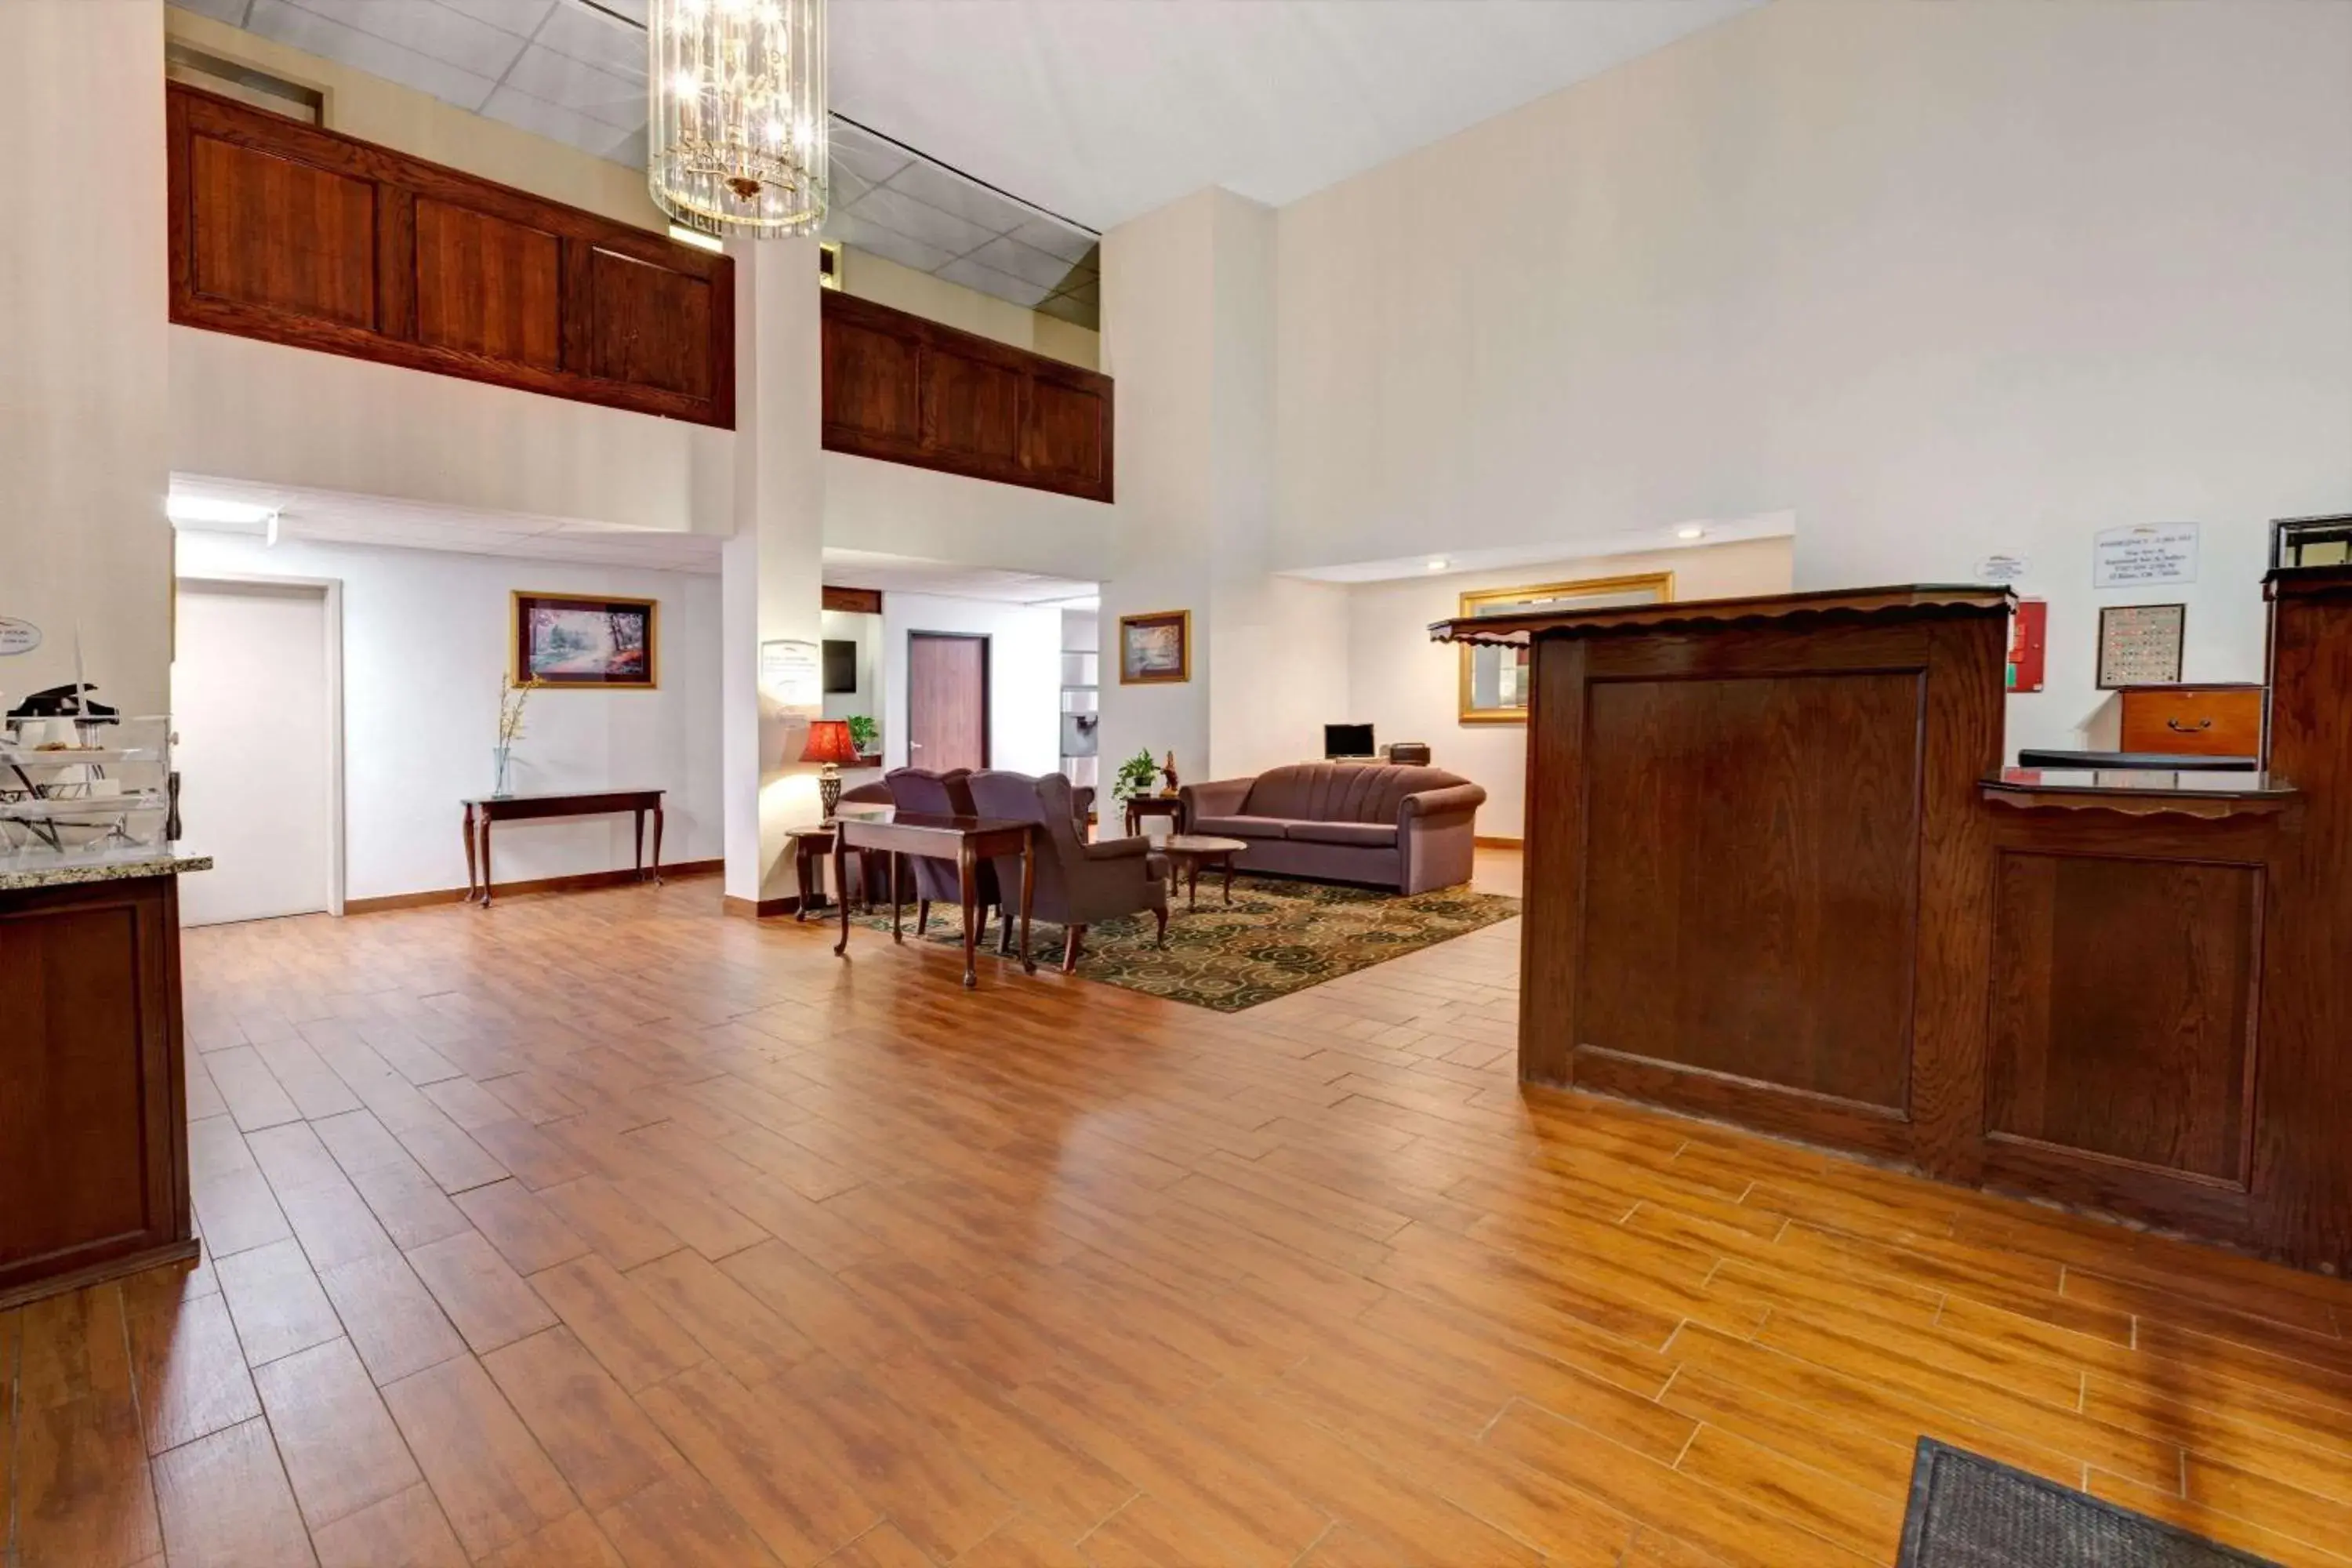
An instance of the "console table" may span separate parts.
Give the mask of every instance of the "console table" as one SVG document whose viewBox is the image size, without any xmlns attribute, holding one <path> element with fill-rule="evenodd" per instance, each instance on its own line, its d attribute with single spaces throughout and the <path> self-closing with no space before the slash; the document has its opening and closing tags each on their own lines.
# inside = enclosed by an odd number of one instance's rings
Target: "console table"
<svg viewBox="0 0 2352 1568">
<path fill-rule="evenodd" d="M 977 910 L 976 886 L 980 860 L 1019 854 L 1022 863 L 1019 950 L 1024 973 L 1034 973 L 1035 966 L 1030 952 L 1030 928 L 1035 874 L 1035 825 L 1013 819 L 898 812 L 886 807 L 871 815 L 843 816 L 835 820 L 833 851 L 836 888 L 846 888 L 846 857 L 853 849 L 887 852 L 893 942 L 901 942 L 898 857 L 905 855 L 954 860 L 959 866 L 965 988 L 976 988 Z M 845 957 L 851 921 L 849 900 L 840 899 L 840 936 L 834 951 Z"/>
<path fill-rule="evenodd" d="M 489 907 L 492 883 L 491 829 L 493 822 L 627 813 L 635 815 L 635 869 L 641 881 L 649 871 L 645 857 L 645 826 L 649 815 L 653 826 L 651 879 L 656 886 L 661 882 L 659 865 L 664 820 L 663 789 L 578 792 L 469 797 L 463 802 L 465 839 L 468 875 L 467 901 Z"/>
</svg>

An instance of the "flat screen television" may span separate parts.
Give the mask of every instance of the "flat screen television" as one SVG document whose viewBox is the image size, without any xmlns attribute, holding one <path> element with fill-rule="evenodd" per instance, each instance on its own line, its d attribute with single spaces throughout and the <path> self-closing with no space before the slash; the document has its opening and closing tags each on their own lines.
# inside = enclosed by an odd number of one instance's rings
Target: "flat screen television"
<svg viewBox="0 0 2352 1568">
<path fill-rule="evenodd" d="M 826 638 L 822 645 L 823 690 L 827 695 L 855 693 L 857 689 L 857 644 L 855 640 Z"/>
<path fill-rule="evenodd" d="M 1326 759 L 1367 758 L 1376 755 L 1372 724 L 1340 723 L 1325 725 Z"/>
</svg>

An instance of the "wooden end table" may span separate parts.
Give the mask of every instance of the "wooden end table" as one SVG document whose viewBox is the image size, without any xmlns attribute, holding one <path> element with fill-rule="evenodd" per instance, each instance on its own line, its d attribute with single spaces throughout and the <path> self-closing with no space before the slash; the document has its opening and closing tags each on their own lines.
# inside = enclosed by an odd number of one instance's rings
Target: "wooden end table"
<svg viewBox="0 0 2352 1568">
<path fill-rule="evenodd" d="M 870 815 L 839 816 L 833 827 L 835 885 L 845 887 L 846 857 L 853 849 L 887 853 L 893 941 L 902 942 L 899 860 L 901 854 L 951 860 L 958 863 L 965 966 L 962 984 L 966 989 L 977 987 L 977 871 L 981 859 L 1018 854 L 1023 861 L 1018 951 L 1024 973 L 1034 974 L 1035 965 L 1030 951 L 1031 914 L 1034 886 L 1035 826 L 1018 820 L 961 816 L 907 813 L 882 808 Z M 851 924 L 848 900 L 840 900 L 840 936 L 834 952 L 845 957 Z"/>
<path fill-rule="evenodd" d="M 1125 830 L 1128 837 L 1133 837 L 1142 831 L 1140 825 L 1144 819 L 1154 816 L 1165 816 L 1170 819 L 1171 833 L 1181 834 L 1184 828 L 1184 805 L 1181 796 L 1164 795 L 1138 795 L 1125 801 Z"/>
<path fill-rule="evenodd" d="M 1186 880 L 1188 912 L 1197 909 L 1197 886 L 1203 865 L 1221 864 L 1223 875 L 1223 902 L 1230 906 L 1234 869 L 1234 856 L 1248 847 L 1246 841 L 1221 837 L 1173 834 L 1157 847 L 1170 856 L 1179 875 Z"/>
</svg>

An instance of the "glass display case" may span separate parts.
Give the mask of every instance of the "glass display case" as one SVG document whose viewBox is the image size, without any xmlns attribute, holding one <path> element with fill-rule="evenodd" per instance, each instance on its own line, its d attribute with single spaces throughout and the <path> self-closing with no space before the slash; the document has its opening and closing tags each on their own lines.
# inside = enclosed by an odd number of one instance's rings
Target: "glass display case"
<svg viewBox="0 0 2352 1568">
<path fill-rule="evenodd" d="M 2352 566 L 2352 514 L 2273 521 L 2271 566 L 2276 571 Z"/>
<path fill-rule="evenodd" d="M 0 851 L 47 850 L 62 854 L 160 847 L 173 837 L 174 811 L 171 721 L 167 716 L 70 716 L 0 720 Z"/>
</svg>

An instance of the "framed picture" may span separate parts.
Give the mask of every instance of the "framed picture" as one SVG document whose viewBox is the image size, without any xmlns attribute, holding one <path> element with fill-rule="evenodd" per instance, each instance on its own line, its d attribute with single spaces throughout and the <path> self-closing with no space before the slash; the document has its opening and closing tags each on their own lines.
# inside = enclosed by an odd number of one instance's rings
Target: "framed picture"
<svg viewBox="0 0 2352 1568">
<path fill-rule="evenodd" d="M 2181 680 L 2186 604 L 2102 606 L 2100 613 L 2097 689 L 2111 689 L 2136 686 L 2177 684 Z"/>
<path fill-rule="evenodd" d="M 517 683 L 535 680 L 547 687 L 654 689 L 657 685 L 657 601 L 646 599 L 578 596 L 516 591 L 513 595 L 510 636 L 512 675 Z"/>
<path fill-rule="evenodd" d="M 1119 625 L 1120 680 L 1122 684 L 1182 683 L 1190 679 L 1190 611 L 1179 610 L 1122 616 Z"/>
<path fill-rule="evenodd" d="M 1459 614 L 1464 617 L 1557 613 L 1671 601 L 1674 594 L 1671 572 L 1462 594 Z M 1531 686 L 1528 647 L 1464 644 L 1458 647 L 1460 663 L 1459 721 L 1464 723 L 1526 723 Z"/>
</svg>

